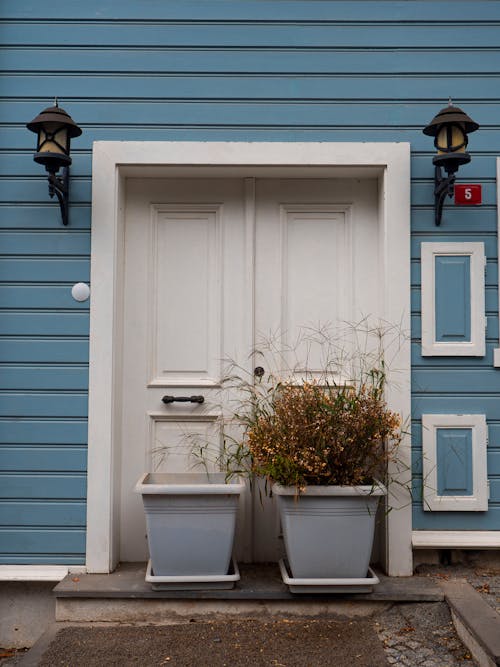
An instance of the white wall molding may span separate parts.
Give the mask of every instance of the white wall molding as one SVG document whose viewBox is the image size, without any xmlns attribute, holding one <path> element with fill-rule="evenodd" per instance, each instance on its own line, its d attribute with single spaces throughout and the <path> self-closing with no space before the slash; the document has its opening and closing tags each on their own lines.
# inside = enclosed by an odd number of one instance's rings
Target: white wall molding
<svg viewBox="0 0 500 667">
<path fill-rule="evenodd" d="M 422 327 L 422 356 L 485 356 L 485 331 L 486 327 L 485 308 L 485 263 L 484 244 L 480 242 L 423 242 L 421 246 L 421 288 L 422 300 L 421 305 Z M 436 287 L 436 260 L 439 257 L 457 258 L 464 257 L 470 258 L 470 340 L 456 341 L 447 340 L 441 341 L 437 340 L 436 327 L 437 320 Z"/>
<path fill-rule="evenodd" d="M 485 415 L 478 414 L 466 415 L 440 414 L 423 414 L 422 421 L 423 511 L 488 511 L 487 455 L 487 448 L 488 434 Z M 438 431 L 451 430 L 471 430 L 471 446 L 472 486 L 471 493 L 466 495 L 438 495 L 438 469 L 439 465 L 437 448 L 438 444 Z M 462 453 L 458 452 L 457 457 Z"/>
<path fill-rule="evenodd" d="M 90 572 L 109 572 L 118 562 L 118 529 L 119 495 L 117 473 L 120 463 L 121 358 L 123 319 L 122 297 L 124 205 L 123 198 L 125 177 L 226 176 L 248 178 L 271 176 L 310 178 L 325 177 L 379 177 L 379 216 L 382 254 L 383 298 L 383 318 L 388 322 L 398 324 L 406 332 L 410 333 L 410 147 L 408 143 L 224 142 L 121 142 L 94 142 L 93 151 L 91 281 L 93 291 L 90 310 L 89 440 L 88 461 L 87 567 Z M 412 574 L 411 529 L 411 505 L 406 478 L 401 480 L 401 473 L 394 469 L 394 476 L 402 481 L 401 485 L 393 484 L 389 502 L 393 510 L 388 514 L 386 524 L 386 566 L 389 574 L 403 576 Z M 397 370 L 393 378 L 389 377 L 387 400 L 391 408 L 407 418 L 411 411 L 410 388 L 410 336 L 402 342 L 392 366 Z M 403 468 L 410 470 L 410 439 L 407 433 L 400 449 Z"/>
<path fill-rule="evenodd" d="M 441 548 L 485 549 L 492 548 L 496 549 L 500 548 L 500 531 L 445 531 L 447 530 L 435 531 L 420 530 L 412 532 L 412 544 L 414 549 Z"/>
<path fill-rule="evenodd" d="M 45 581 L 50 582 L 61 581 L 69 572 L 69 566 L 39 565 L 40 566 L 31 565 L 0 565 L 0 581 Z"/>
</svg>

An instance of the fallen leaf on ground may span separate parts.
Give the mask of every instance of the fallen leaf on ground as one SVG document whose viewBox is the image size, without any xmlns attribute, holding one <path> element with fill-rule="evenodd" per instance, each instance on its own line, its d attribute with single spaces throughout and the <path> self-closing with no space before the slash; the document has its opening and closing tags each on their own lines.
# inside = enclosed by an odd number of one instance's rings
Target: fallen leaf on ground
<svg viewBox="0 0 500 667">
<path fill-rule="evenodd" d="M 490 593 L 490 589 L 489 584 L 485 583 L 485 584 L 473 587 L 480 593 Z"/>
</svg>

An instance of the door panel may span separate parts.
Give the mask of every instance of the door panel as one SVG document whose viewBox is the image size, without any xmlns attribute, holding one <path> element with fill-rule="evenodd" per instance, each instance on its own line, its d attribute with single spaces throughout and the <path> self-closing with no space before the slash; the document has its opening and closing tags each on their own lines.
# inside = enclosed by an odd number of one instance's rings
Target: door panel
<svg viewBox="0 0 500 667">
<path fill-rule="evenodd" d="M 377 184 L 375 180 L 289 179 L 259 179 L 256 184 L 255 299 L 255 347 L 264 346 L 271 371 L 278 372 L 281 377 L 292 376 L 300 378 L 307 367 L 309 377 L 324 370 L 324 348 L 309 343 L 308 339 L 343 323 L 379 313 L 378 267 Z M 258 561 L 277 560 L 284 547 L 277 537 L 280 531 L 275 500 L 266 497 L 259 485 L 253 500 L 253 558 Z"/>
<path fill-rule="evenodd" d="M 151 361 L 150 385 L 163 386 L 200 386 L 217 384 L 220 374 L 221 337 L 223 323 L 221 319 L 221 277 L 223 268 L 221 238 L 222 213 L 220 204 L 215 206 L 187 204 L 152 206 L 152 238 L 150 259 L 148 267 L 150 272 L 149 291 L 153 298 L 150 327 Z"/>
<path fill-rule="evenodd" d="M 240 363 L 251 345 L 251 337 L 247 334 L 245 306 L 247 288 L 243 180 L 129 179 L 127 183 L 125 235 L 124 362 L 121 482 L 121 560 L 146 560 L 145 527 L 141 499 L 133 493 L 133 487 L 142 472 L 148 470 L 180 471 L 192 467 L 195 461 L 190 452 L 202 443 L 209 443 L 209 456 L 214 462 L 221 448 L 220 418 L 222 410 L 220 384 L 224 371 L 223 357 L 227 354 Z M 189 396 L 204 395 L 204 404 L 178 403 L 163 404 L 163 395 Z"/>
</svg>

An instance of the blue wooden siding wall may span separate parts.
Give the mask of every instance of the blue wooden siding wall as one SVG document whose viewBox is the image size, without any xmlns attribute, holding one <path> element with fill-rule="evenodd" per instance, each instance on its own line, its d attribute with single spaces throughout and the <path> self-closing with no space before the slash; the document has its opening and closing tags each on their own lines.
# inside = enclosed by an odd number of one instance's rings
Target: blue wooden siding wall
<svg viewBox="0 0 500 667">
<path fill-rule="evenodd" d="M 69 291 L 74 282 L 89 280 L 91 148 L 93 140 L 408 141 L 412 147 L 413 444 L 417 500 L 414 507 L 415 529 L 500 529 L 500 371 L 492 368 L 492 348 L 498 344 L 495 160 L 500 151 L 500 2 L 242 1 L 89 0 L 85 2 L 4 0 L 0 9 L 0 65 L 2 72 L 0 118 L 0 384 L 0 563 L 80 563 L 84 561 L 88 327 L 88 303 L 73 302 Z M 488 345 L 486 358 L 422 358 L 420 351 L 420 245 L 421 241 L 483 241 L 488 259 L 486 295 Z M 490 437 L 488 464 L 492 495 L 489 513 L 423 513 L 421 501 L 421 413 L 486 413 Z M 442 228 L 433 227 L 432 143 L 420 130 L 447 101 L 448 95 L 480 124 L 482 129 L 470 137 L 473 162 L 460 170 L 460 180 L 482 182 L 484 205 L 479 209 L 445 209 Z M 73 142 L 71 227 L 61 228 L 57 207 L 48 200 L 44 171 L 32 161 L 34 136 L 23 126 L 56 96 L 85 132 Z"/>
</svg>

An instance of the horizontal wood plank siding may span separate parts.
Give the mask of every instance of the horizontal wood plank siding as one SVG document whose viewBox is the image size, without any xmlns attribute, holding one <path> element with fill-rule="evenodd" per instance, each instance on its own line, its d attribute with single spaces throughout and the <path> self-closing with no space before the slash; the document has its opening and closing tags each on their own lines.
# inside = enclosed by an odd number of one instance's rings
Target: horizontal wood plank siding
<svg viewBox="0 0 500 667">
<path fill-rule="evenodd" d="M 461 3 L 459 12 L 455 2 L 306 0 L 256 1 L 215 0 L 182 2 L 123 0 L 119 2 L 54 0 L 42 6 L 29 0 L 5 0 L 0 9 L 0 68 L 2 76 L 0 126 L 0 563 L 83 563 L 85 547 L 85 490 L 89 307 L 70 298 L 73 283 L 89 280 L 92 141 L 98 140 L 367 141 L 410 141 L 412 149 L 412 257 L 413 447 L 415 471 L 414 529 L 485 530 L 500 528 L 500 372 L 492 367 L 493 349 L 498 346 L 498 275 L 495 159 L 500 152 L 500 2 Z M 487 342 L 485 358 L 422 358 L 421 353 L 420 244 L 425 241 L 483 241 L 487 258 L 486 286 Z M 489 429 L 488 467 L 491 486 L 490 510 L 486 513 L 423 513 L 421 501 L 421 414 L 445 411 L 486 413 Z M 483 206 L 456 210 L 445 204 L 442 228 L 434 228 L 432 142 L 420 132 L 450 96 L 482 126 L 469 140 L 473 161 L 459 171 L 458 181 L 483 183 Z M 52 101 L 46 94 L 55 94 L 84 131 L 73 143 L 70 226 L 62 229 L 57 206 L 50 202 L 42 169 L 32 161 L 34 138 L 24 125 Z"/>
</svg>

